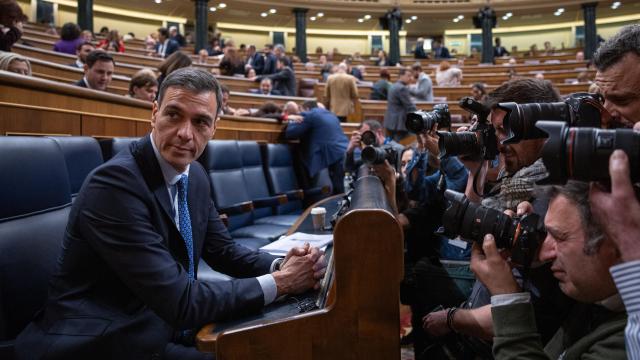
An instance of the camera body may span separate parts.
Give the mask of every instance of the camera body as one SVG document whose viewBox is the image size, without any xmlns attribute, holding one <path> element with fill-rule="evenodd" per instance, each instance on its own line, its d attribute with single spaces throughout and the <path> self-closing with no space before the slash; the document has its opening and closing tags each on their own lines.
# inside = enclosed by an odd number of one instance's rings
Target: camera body
<svg viewBox="0 0 640 360">
<path fill-rule="evenodd" d="M 363 148 L 361 154 L 361 156 L 363 163 L 369 166 L 373 165 L 382 164 L 386 160 L 398 171 L 398 153 L 391 145 L 387 145 L 377 146 L 370 145 Z"/>
<path fill-rule="evenodd" d="M 488 160 L 493 160 L 498 154 L 497 139 L 493 125 L 488 121 L 488 117 L 490 110 L 480 103 L 470 97 L 465 97 L 459 102 L 462 108 L 476 115 L 478 120 L 468 131 L 456 133 L 444 132 L 438 132 L 439 137 L 438 144 L 440 151 L 440 159 L 449 156 L 469 156 L 473 158 Z"/>
<path fill-rule="evenodd" d="M 367 130 L 361 134 L 361 142 L 366 146 L 377 146 L 377 140 L 376 136 L 374 132 L 370 130 Z"/>
<path fill-rule="evenodd" d="M 531 214 L 521 217 L 511 217 L 497 210 L 473 203 L 463 194 L 450 190 L 446 190 L 444 195 L 449 203 L 443 217 L 444 234 L 452 238 L 459 236 L 464 239 L 482 244 L 485 234 L 492 234 L 499 249 L 506 249 L 511 251 L 512 262 L 521 268 L 528 268 L 535 257 L 537 250 L 546 237 L 543 222 L 540 216 L 536 214 Z"/>
<path fill-rule="evenodd" d="M 536 122 L 541 120 L 565 122 L 573 127 L 593 127 L 600 128 L 602 119 L 610 116 L 603 106 L 603 98 L 600 94 L 580 93 L 575 93 L 568 96 L 563 102 L 518 104 L 512 102 L 500 103 L 496 106 L 508 113 L 504 117 L 503 125 L 508 135 L 503 144 L 516 143 L 523 140 L 545 138 L 547 134 L 536 127 Z"/>
<path fill-rule="evenodd" d="M 408 113 L 405 122 L 405 127 L 411 132 L 416 134 L 433 129 L 436 124 L 439 126 L 450 127 L 451 123 L 451 118 L 448 106 L 448 104 L 438 104 L 434 105 L 433 110 L 429 112 L 426 112 L 421 110 Z"/>
</svg>

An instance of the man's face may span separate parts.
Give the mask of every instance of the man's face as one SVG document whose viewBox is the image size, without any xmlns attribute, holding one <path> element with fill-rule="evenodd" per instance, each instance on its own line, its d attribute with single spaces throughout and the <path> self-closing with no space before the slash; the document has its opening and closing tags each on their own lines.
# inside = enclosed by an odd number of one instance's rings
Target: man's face
<svg viewBox="0 0 640 360">
<path fill-rule="evenodd" d="M 141 100 L 153 102 L 155 100 L 158 89 L 158 87 L 154 85 L 150 86 L 138 87 L 133 87 L 134 97 Z"/>
<path fill-rule="evenodd" d="M 576 300 L 587 303 L 591 303 L 605 299 L 617 292 L 616 288 L 608 269 L 618 261 L 617 251 L 610 241 L 605 239 L 597 251 L 591 255 L 586 255 L 584 251 L 584 245 L 587 238 L 577 207 L 574 202 L 560 194 L 552 200 L 550 204 L 544 220 L 548 234 L 541 247 L 539 255 L 540 261 L 551 261 L 553 274 L 558 279 L 561 290 L 568 296 Z"/>
<path fill-rule="evenodd" d="M 411 71 L 406 71 L 404 75 L 400 77 L 400 79 L 403 83 L 408 84 L 410 83 L 413 77 L 413 72 Z"/>
<path fill-rule="evenodd" d="M 279 57 L 283 55 L 284 55 L 284 54 L 281 48 L 277 47 L 279 48 L 274 48 L 274 54 L 277 56 L 275 57 Z"/>
<path fill-rule="evenodd" d="M 406 178 L 407 176 L 406 171 L 407 167 L 411 160 L 413 156 L 413 150 L 407 150 L 402 154 L 401 163 L 401 171 L 404 177 Z"/>
<path fill-rule="evenodd" d="M 83 63 L 87 62 L 86 61 L 86 58 L 89 53 L 95 50 L 95 48 L 91 45 L 86 44 L 88 45 L 82 45 L 80 49 L 75 51 L 79 60 Z"/>
<path fill-rule="evenodd" d="M 17 73 L 23 75 L 28 75 L 29 73 L 29 68 L 26 62 L 24 61 L 13 59 L 10 63 L 7 70 L 10 72 Z"/>
<path fill-rule="evenodd" d="M 472 87 L 471 90 L 471 94 L 473 98 L 477 101 L 480 101 L 482 98 L 482 92 L 476 87 Z"/>
<path fill-rule="evenodd" d="M 261 92 L 266 95 L 270 94 L 270 93 L 272 89 L 272 85 L 270 81 L 266 80 L 262 81 L 261 80 L 260 86 Z"/>
<path fill-rule="evenodd" d="M 102 91 L 106 91 L 109 84 L 110 84 L 114 70 L 114 65 L 112 61 L 98 61 L 90 68 L 85 63 L 85 75 L 90 87 L 94 89 Z"/>
<path fill-rule="evenodd" d="M 505 145 L 501 144 L 502 140 L 506 139 L 508 134 L 503 126 L 503 122 L 506 112 L 500 109 L 495 108 L 491 110 L 490 119 L 493 124 L 498 142 L 498 151 L 503 154 L 505 159 L 505 166 L 508 173 L 512 174 L 523 168 L 531 165 L 540 157 L 540 153 L 546 139 L 524 140 L 514 144 Z"/>
<path fill-rule="evenodd" d="M 205 92 L 197 94 L 191 91 L 176 87 L 169 87 L 164 94 L 161 105 L 154 101 L 151 123 L 154 142 L 162 157 L 173 166 L 176 170 L 181 172 L 185 170 L 187 166 L 201 155 L 207 143 L 215 133 L 217 116 L 216 111 L 217 105 L 215 93 L 211 92 Z"/>
<path fill-rule="evenodd" d="M 640 121 L 640 56 L 632 53 L 628 53 L 617 63 L 611 66 L 603 72 L 599 71 L 596 74 L 595 81 L 605 99 L 605 108 L 610 112 L 612 116 L 619 118 L 624 122 L 629 122 L 634 123 Z"/>
<path fill-rule="evenodd" d="M 228 104 L 228 102 L 230 94 L 227 92 L 222 92 L 222 107 L 226 107 Z"/>
</svg>

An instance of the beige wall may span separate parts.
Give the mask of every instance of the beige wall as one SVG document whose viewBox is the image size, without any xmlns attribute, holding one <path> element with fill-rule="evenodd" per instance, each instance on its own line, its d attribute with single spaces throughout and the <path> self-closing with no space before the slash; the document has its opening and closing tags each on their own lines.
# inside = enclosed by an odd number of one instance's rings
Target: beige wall
<svg viewBox="0 0 640 360">
<path fill-rule="evenodd" d="M 234 40 L 237 47 L 241 44 L 251 45 L 255 45 L 259 50 L 263 48 L 264 45 L 272 42 L 269 32 L 254 31 L 250 31 L 230 30 L 223 28 L 217 28 L 217 31 L 220 31 L 224 39 L 228 39 L 230 38 Z"/>
<path fill-rule="evenodd" d="M 147 35 L 155 31 L 162 26 L 162 22 L 142 19 L 133 19 L 129 17 L 118 16 L 113 14 L 106 14 L 95 12 L 93 20 L 94 26 L 94 32 L 98 32 L 102 26 L 106 26 L 112 29 L 116 29 L 123 35 L 129 32 L 133 32 L 137 38 L 143 38 Z M 60 5 L 58 11 L 55 21 L 57 26 L 61 26 L 67 22 L 77 22 L 77 16 L 76 9 Z"/>
<path fill-rule="evenodd" d="M 494 37 L 500 37 L 503 45 L 506 49 L 510 50 L 513 46 L 517 46 L 519 50 L 529 49 L 531 45 L 536 44 L 538 49 L 544 49 L 544 41 L 548 41 L 557 49 L 561 49 L 563 43 L 565 47 L 575 47 L 575 38 L 571 26 L 563 29 L 538 31 L 515 32 L 494 34 Z"/>
</svg>

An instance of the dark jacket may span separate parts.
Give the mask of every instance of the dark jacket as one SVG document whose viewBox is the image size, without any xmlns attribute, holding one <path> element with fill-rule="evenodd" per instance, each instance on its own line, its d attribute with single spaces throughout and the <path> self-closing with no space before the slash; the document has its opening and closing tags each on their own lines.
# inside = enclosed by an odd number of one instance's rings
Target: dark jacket
<svg viewBox="0 0 640 360">
<path fill-rule="evenodd" d="M 77 86 L 85 88 L 89 88 L 88 84 L 85 81 L 84 77 L 73 84 L 76 86 Z"/>
<path fill-rule="evenodd" d="M 392 85 L 389 91 L 387 109 L 385 113 L 383 126 L 392 131 L 406 131 L 405 123 L 406 115 L 409 112 L 417 110 L 415 104 L 411 99 L 409 90 L 407 86 L 398 80 L 397 82 Z"/>
<path fill-rule="evenodd" d="M 310 111 L 301 113 L 304 119 L 301 123 L 288 123 L 285 134 L 287 139 L 299 139 L 301 147 L 303 148 L 303 162 L 311 178 L 321 170 L 339 161 L 342 164 L 348 141 L 342 129 L 339 121 L 336 115 L 325 109 L 315 108 Z"/>
<path fill-rule="evenodd" d="M 259 82 L 264 78 L 268 78 L 272 80 L 273 84 L 273 89 L 277 91 L 284 96 L 296 96 L 296 81 L 295 74 L 291 68 L 285 66 L 279 72 L 269 75 L 261 76 L 256 78 L 256 81 Z"/>
<path fill-rule="evenodd" d="M 508 56 L 511 54 L 502 46 L 494 46 L 493 50 L 494 52 L 494 56 L 497 57 Z"/>
<path fill-rule="evenodd" d="M 387 100 L 388 94 L 388 92 L 391 86 L 390 82 L 384 79 L 379 79 L 373 86 L 372 91 L 370 95 L 370 99 L 373 100 Z"/>
<path fill-rule="evenodd" d="M 228 57 L 224 56 L 219 64 L 220 74 L 227 76 L 233 76 L 236 74 L 240 74 L 244 75 L 244 63 L 241 58 L 237 58 L 237 62 L 233 61 Z"/>
<path fill-rule="evenodd" d="M 273 74 L 277 72 L 276 63 L 277 59 L 276 57 L 273 53 L 269 53 L 264 55 L 264 65 L 262 68 L 262 75 L 268 75 Z"/>
<path fill-rule="evenodd" d="M 416 45 L 414 52 L 414 57 L 417 59 L 424 59 L 428 58 L 428 57 L 424 50 L 423 45 L 425 45 L 421 42 L 418 42 Z"/>
<path fill-rule="evenodd" d="M 18 41 L 22 35 L 22 34 L 18 28 L 11 26 L 8 32 L 4 33 L 0 30 L 0 51 L 10 52 L 12 45 Z"/>
<path fill-rule="evenodd" d="M 433 52 L 434 58 L 438 59 L 441 58 L 449 58 L 451 57 L 449 51 L 445 46 L 441 46 L 441 47 L 433 49 Z"/>
<path fill-rule="evenodd" d="M 180 46 L 177 41 L 173 40 L 174 39 L 169 39 L 166 46 L 167 47 L 165 51 L 164 58 L 168 57 L 173 53 L 177 51 L 179 51 Z M 158 42 L 155 49 L 158 54 L 161 54 L 160 49 L 160 47 L 164 44 L 159 42 Z"/>
<path fill-rule="evenodd" d="M 267 273 L 275 257 L 252 251 L 233 242 L 219 217 L 210 195 L 211 184 L 207 173 L 198 162 L 191 163 L 187 196 L 191 220 L 195 269 L 201 257 L 213 268 L 237 278 L 226 282 L 205 282 L 189 279 L 187 273 L 189 260 L 184 240 L 174 222 L 168 190 L 152 147 L 150 137 L 146 136 L 90 174 L 72 207 L 59 261 L 50 283 L 48 300 L 45 307 L 19 336 L 16 342 L 16 354 L 19 359 L 137 359 L 162 358 L 163 353 L 175 330 L 196 329 L 208 323 L 227 319 L 260 309 L 264 303 L 264 296 L 258 281 L 253 276 Z"/>
<path fill-rule="evenodd" d="M 262 54 L 257 52 L 251 56 L 251 61 L 247 60 L 244 64 L 250 64 L 255 71 L 257 75 L 261 75 L 264 67 L 264 59 Z"/>
</svg>

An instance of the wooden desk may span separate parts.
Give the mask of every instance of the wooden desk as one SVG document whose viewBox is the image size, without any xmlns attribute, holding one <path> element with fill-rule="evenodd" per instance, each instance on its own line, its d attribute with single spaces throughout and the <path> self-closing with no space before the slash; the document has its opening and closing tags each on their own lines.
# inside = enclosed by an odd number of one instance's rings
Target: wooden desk
<svg viewBox="0 0 640 360">
<path fill-rule="evenodd" d="M 240 322 L 217 333 L 215 324 L 204 327 L 197 335 L 197 345 L 200 351 L 215 352 L 217 360 L 246 359 L 293 359 L 300 360 L 323 359 L 341 359 L 384 360 L 401 358 L 398 330 L 399 316 L 399 285 L 403 275 L 403 235 L 401 227 L 390 212 L 381 182 L 377 177 L 365 176 L 356 182 L 351 209 L 339 219 L 334 230 L 333 260 L 335 265 L 333 286 L 329 292 L 326 308 L 300 313 L 292 313 L 283 317 L 244 323 Z M 302 216 L 308 216 L 310 207 Z"/>
</svg>

